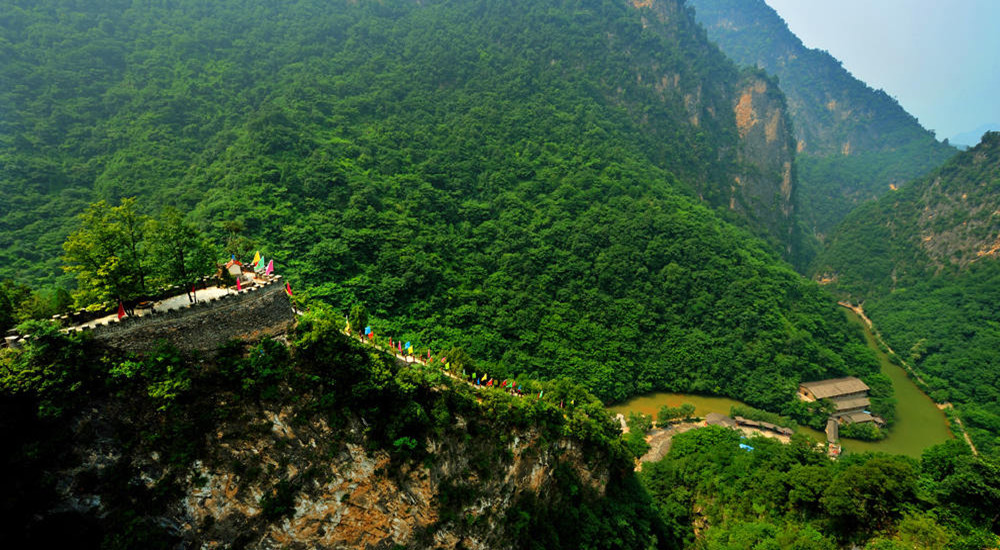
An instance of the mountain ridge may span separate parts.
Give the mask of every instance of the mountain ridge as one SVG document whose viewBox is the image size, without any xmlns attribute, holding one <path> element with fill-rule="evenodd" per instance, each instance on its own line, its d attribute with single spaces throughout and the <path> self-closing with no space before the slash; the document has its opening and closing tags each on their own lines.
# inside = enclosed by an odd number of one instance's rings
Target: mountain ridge
<svg viewBox="0 0 1000 550">
<path fill-rule="evenodd" d="M 739 65 L 760 68 L 779 78 L 779 86 L 788 98 L 789 112 L 795 128 L 799 183 L 799 214 L 808 231 L 822 242 L 834 227 L 858 204 L 880 196 L 933 169 L 955 153 L 955 148 L 940 142 L 883 90 L 875 90 L 854 77 L 834 58 L 825 51 L 807 48 L 789 29 L 779 15 L 762 0 L 691 0 L 698 21 L 706 27 L 709 37 Z M 804 248 L 804 256 L 795 264 L 804 269 L 812 252 Z"/>
</svg>

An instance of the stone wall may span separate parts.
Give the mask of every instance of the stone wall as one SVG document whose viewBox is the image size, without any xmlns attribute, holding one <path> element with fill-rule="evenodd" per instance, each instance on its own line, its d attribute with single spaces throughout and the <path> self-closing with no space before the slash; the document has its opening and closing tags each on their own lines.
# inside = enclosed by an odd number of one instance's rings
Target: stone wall
<svg viewBox="0 0 1000 550">
<path fill-rule="evenodd" d="M 296 316 L 286 293 L 284 282 L 279 275 L 267 283 L 209 300 L 200 301 L 183 308 L 162 312 L 156 312 L 133 318 L 113 319 L 94 328 L 75 329 L 94 334 L 95 338 L 111 346 L 129 351 L 142 352 L 154 348 L 158 340 L 164 339 L 180 349 L 188 351 L 213 351 L 227 341 L 234 339 L 251 339 L 270 334 L 276 334 L 286 330 L 294 323 Z"/>
</svg>

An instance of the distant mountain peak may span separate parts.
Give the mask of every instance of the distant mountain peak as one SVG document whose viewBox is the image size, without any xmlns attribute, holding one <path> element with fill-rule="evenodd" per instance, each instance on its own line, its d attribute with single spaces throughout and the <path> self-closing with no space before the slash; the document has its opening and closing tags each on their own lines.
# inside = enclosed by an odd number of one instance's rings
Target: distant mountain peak
<svg viewBox="0 0 1000 550">
<path fill-rule="evenodd" d="M 994 122 L 981 125 L 973 130 L 959 133 L 947 139 L 951 145 L 969 148 L 974 147 L 979 144 L 985 133 L 990 132 L 1000 131 L 1000 123 Z"/>
</svg>

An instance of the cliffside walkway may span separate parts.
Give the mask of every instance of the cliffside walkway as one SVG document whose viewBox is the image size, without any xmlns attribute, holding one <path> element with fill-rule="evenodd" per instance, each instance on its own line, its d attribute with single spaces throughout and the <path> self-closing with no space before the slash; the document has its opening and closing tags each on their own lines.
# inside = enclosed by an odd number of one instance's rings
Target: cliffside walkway
<svg viewBox="0 0 1000 550">
<path fill-rule="evenodd" d="M 188 306 L 192 303 L 186 293 L 153 302 L 151 309 L 136 309 L 134 314 L 126 317 L 142 317 L 157 313 L 180 309 Z M 235 293 L 236 289 L 212 286 L 195 291 L 197 300 L 208 300 Z M 64 329 L 68 331 L 83 328 L 93 328 L 117 319 L 117 312 L 84 323 L 70 326 Z"/>
<path fill-rule="evenodd" d="M 356 339 L 365 345 L 392 356 L 398 361 L 403 363 L 410 364 L 417 363 L 424 366 L 435 367 L 435 363 L 439 362 L 441 358 L 437 357 L 427 360 L 417 355 L 400 353 L 394 348 L 388 349 L 364 337 L 363 334 L 355 333 L 345 329 L 342 333 L 349 338 Z M 494 378 L 495 383 L 489 386 L 485 385 L 477 385 L 467 377 L 458 374 L 448 369 L 441 367 L 441 372 L 452 379 L 466 383 L 471 387 L 477 390 L 481 390 L 487 387 L 493 387 L 516 397 L 523 397 L 528 394 L 518 390 L 512 386 L 504 387 L 500 385 L 501 382 Z M 540 400 L 543 395 L 539 395 Z"/>
</svg>

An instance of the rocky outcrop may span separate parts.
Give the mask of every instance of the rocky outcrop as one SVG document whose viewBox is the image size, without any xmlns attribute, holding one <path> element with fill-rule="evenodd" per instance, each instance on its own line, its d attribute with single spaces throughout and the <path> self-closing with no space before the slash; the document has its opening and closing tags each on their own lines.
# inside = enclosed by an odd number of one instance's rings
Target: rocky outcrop
<svg viewBox="0 0 1000 550">
<path fill-rule="evenodd" d="M 657 92 L 665 98 L 672 96 L 681 104 L 691 127 L 726 136 L 725 145 L 713 151 L 712 170 L 702 174 L 689 174 L 688 178 L 700 198 L 715 207 L 727 208 L 740 214 L 755 233 L 773 243 L 789 258 L 796 240 L 794 232 L 796 174 L 793 168 L 796 146 L 783 92 L 762 71 L 752 70 L 736 71 L 710 43 L 698 46 L 692 42 L 688 47 L 702 47 L 701 56 L 718 66 L 717 70 L 705 74 L 696 68 L 680 71 L 675 67 L 659 67 L 664 74 L 654 74 L 650 79 Z M 684 27 L 690 19 L 684 3 L 673 0 L 648 0 L 629 4 L 642 12 L 644 24 L 654 18 L 668 30 L 672 41 L 690 31 Z M 687 78 L 679 77 L 683 71 Z"/>
<path fill-rule="evenodd" d="M 504 520 L 525 496 L 546 506 L 568 505 L 557 486 L 555 470 L 564 480 L 568 471 L 587 494 L 602 496 L 611 474 L 606 460 L 583 452 L 584 446 L 569 439 L 548 440 L 537 430 L 503 428 L 473 413 L 473 417 L 454 417 L 445 433 L 419 442 L 426 448 L 425 460 L 412 461 L 377 446 L 366 435 L 369 426 L 364 416 L 352 416 L 343 427 L 332 427 L 323 416 L 306 416 L 298 408 L 236 403 L 219 397 L 213 408 L 233 419 L 214 426 L 202 444 L 205 451 L 199 458 L 183 464 L 151 447 L 126 445 L 115 438 L 152 420 L 140 417 L 122 422 L 123 410 L 114 404 L 104 404 L 87 412 L 73 424 L 75 466 L 53 474 L 61 490 L 59 510 L 90 518 L 106 516 L 116 496 L 110 488 L 93 481 L 107 478 L 111 472 L 128 479 L 117 481 L 150 494 L 171 495 L 154 523 L 173 536 L 182 547 L 203 548 L 429 548 L 501 549 L 521 547 L 524 541 L 513 539 Z M 383 414 L 397 414 L 401 411 L 384 410 Z"/>
<path fill-rule="evenodd" d="M 740 138 L 738 151 L 737 172 L 734 176 L 729 198 L 729 209 L 742 211 L 758 225 L 763 226 L 770 235 L 778 236 L 785 245 L 787 254 L 791 252 L 794 206 L 795 175 L 793 169 L 795 146 L 783 96 L 777 85 L 758 73 L 749 73 L 744 77 L 741 90 L 734 102 L 733 109 Z"/>
</svg>

